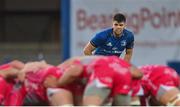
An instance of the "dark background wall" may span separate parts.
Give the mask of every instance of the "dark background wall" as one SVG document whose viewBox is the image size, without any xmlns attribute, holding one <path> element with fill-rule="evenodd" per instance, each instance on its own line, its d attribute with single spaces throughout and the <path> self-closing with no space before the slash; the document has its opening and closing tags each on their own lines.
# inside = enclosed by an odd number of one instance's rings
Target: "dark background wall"
<svg viewBox="0 0 180 107">
<path fill-rule="evenodd" d="M 50 63 L 56 64 L 60 62 L 61 60 L 61 52 L 60 21 L 60 0 L 0 0 L 0 62 L 3 63 L 9 60 L 16 59 L 18 59 L 24 61 L 39 60 L 43 58 L 49 62 Z"/>
</svg>

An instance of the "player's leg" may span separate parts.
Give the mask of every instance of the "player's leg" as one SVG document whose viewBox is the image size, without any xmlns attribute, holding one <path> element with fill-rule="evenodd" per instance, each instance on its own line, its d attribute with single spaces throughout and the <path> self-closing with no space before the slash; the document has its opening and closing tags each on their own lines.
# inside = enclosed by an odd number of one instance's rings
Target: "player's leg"
<svg viewBox="0 0 180 107">
<path fill-rule="evenodd" d="M 158 101 L 155 97 L 151 96 L 148 98 L 148 105 L 151 106 L 162 106 L 163 104 Z"/>
<path fill-rule="evenodd" d="M 130 105 L 133 106 L 140 106 L 141 105 L 140 101 L 140 97 L 138 96 L 133 96 L 132 98 L 131 96 L 131 101 Z"/>
<path fill-rule="evenodd" d="M 144 91 L 141 85 L 140 80 L 134 79 L 133 79 L 131 83 L 131 88 L 132 86 L 131 91 L 132 89 L 131 102 L 131 106 L 140 106 L 141 104 L 140 100 L 140 96 L 143 96 L 144 95 Z"/>
<path fill-rule="evenodd" d="M 119 94 L 114 96 L 112 105 L 115 106 L 129 106 L 131 101 L 131 96 L 126 94 L 127 95 L 123 94 Z"/>
<path fill-rule="evenodd" d="M 83 100 L 83 105 L 87 106 L 89 105 L 93 105 L 91 106 L 95 105 L 98 106 L 103 105 L 104 101 L 106 100 L 109 95 L 111 91 L 110 92 L 110 88 L 105 87 L 101 87 L 97 86 L 97 81 L 95 80 L 93 81 L 87 85 L 87 86 L 84 93 Z"/>
<path fill-rule="evenodd" d="M 173 106 L 180 106 L 180 92 L 178 88 L 170 86 L 160 86 L 160 90 L 159 88 L 157 98 L 162 104 L 166 105 Z"/>
<path fill-rule="evenodd" d="M 71 88 L 72 91 L 70 92 L 73 92 L 74 104 L 76 106 L 82 106 L 83 104 L 82 105 L 83 97 L 84 87 L 80 86 L 78 86 L 72 90 Z"/>
<path fill-rule="evenodd" d="M 47 88 L 47 93 L 49 101 L 52 106 L 65 106 L 63 105 L 72 106 L 73 104 L 73 97 L 72 93 L 68 90 L 60 88 L 49 88 L 48 90 Z"/>
<path fill-rule="evenodd" d="M 73 95 L 74 101 L 74 105 L 77 106 L 82 106 L 83 104 L 82 105 L 83 95 L 78 95 L 80 94 L 76 95 Z"/>
<path fill-rule="evenodd" d="M 132 86 L 131 82 L 132 84 L 131 78 L 132 80 L 130 72 L 127 72 L 122 75 L 119 73 L 115 72 L 115 76 L 113 77 L 114 81 L 112 91 L 113 98 L 113 102 L 112 105 L 115 106 L 130 106 L 131 98 L 131 94 L 129 93 L 132 93 Z"/>
</svg>

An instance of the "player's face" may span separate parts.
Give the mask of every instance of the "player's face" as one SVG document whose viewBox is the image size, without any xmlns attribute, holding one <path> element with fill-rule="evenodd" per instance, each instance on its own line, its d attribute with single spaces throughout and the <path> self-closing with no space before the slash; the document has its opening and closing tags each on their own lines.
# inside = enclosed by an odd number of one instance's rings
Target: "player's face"
<svg viewBox="0 0 180 107">
<path fill-rule="evenodd" d="M 113 21 L 113 31 L 115 35 L 116 36 L 120 36 L 120 35 L 124 29 L 126 25 L 125 22 L 121 22 Z"/>
</svg>

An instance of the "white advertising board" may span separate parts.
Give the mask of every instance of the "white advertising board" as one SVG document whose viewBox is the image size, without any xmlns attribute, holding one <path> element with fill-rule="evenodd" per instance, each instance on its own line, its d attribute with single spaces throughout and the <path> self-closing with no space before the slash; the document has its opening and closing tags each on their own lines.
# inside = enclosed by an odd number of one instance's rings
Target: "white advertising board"
<svg viewBox="0 0 180 107">
<path fill-rule="evenodd" d="M 135 43 L 133 56 L 132 61 L 135 65 L 150 64 L 166 64 L 170 60 L 176 60 L 180 59 L 180 4 L 180 0 L 71 0 L 70 5 L 70 56 L 83 55 L 83 48 L 94 35 L 98 32 L 105 28 L 113 26 L 111 23 L 113 14 L 120 12 L 125 14 L 127 18 L 127 29 L 133 31 L 135 35 Z"/>
</svg>

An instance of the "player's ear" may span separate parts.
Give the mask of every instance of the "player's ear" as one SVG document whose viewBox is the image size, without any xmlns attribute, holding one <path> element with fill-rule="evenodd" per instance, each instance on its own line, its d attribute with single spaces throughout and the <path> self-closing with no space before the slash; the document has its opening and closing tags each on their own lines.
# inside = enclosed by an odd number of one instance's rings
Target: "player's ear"
<svg viewBox="0 0 180 107">
<path fill-rule="evenodd" d="M 128 23 L 124 23 L 124 28 L 126 28 L 127 24 Z"/>
</svg>

